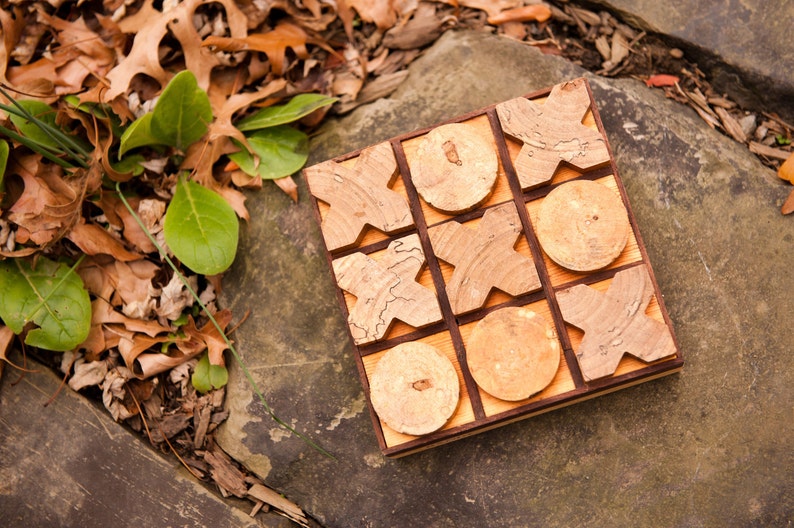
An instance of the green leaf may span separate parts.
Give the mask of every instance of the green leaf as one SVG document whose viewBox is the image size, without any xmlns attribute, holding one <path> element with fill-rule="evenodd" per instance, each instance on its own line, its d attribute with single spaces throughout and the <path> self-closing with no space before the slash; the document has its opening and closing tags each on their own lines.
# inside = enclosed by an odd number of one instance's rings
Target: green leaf
<svg viewBox="0 0 794 528">
<path fill-rule="evenodd" d="M 238 222 L 234 209 L 218 194 L 194 182 L 181 178 L 177 184 L 174 196 L 167 209 L 164 221 L 164 233 L 166 242 L 178 259 L 195 273 L 213 275 L 225 271 L 232 263 L 236 254 L 238 242 Z"/>
<path fill-rule="evenodd" d="M 7 165 L 9 154 L 9 147 L 7 141 L 0 140 L 0 194 L 3 190 L 4 177 Z"/>
<path fill-rule="evenodd" d="M 208 354 L 205 353 L 196 365 L 192 378 L 191 377 L 192 384 L 196 390 L 202 393 L 210 392 L 210 390 L 220 388 L 226 385 L 228 380 L 228 372 L 226 367 L 210 364 Z"/>
<path fill-rule="evenodd" d="M 41 257 L 38 261 L 35 270 L 23 259 L 10 259 L 0 262 L 0 291 L 4 292 L 0 298 L 0 316 L 8 327 L 19 335 L 28 323 L 34 323 L 38 326 L 28 332 L 25 341 L 28 345 L 56 351 L 65 351 L 74 349 L 87 338 L 91 324 L 91 305 L 89 296 L 80 277 L 69 267 Z"/>
<path fill-rule="evenodd" d="M 11 112 L 10 118 L 12 122 L 23 135 L 40 145 L 55 150 L 60 150 L 61 145 L 46 133 L 35 121 Z M 43 102 L 35 100 L 21 100 L 16 102 L 26 111 L 38 120 L 45 126 L 57 129 L 56 121 L 56 112 L 47 104 Z"/>
<path fill-rule="evenodd" d="M 234 125 L 241 131 L 252 131 L 284 124 L 292 122 L 302 118 L 320 108 L 331 104 L 337 101 L 337 98 L 329 97 L 319 94 L 301 94 L 292 98 L 288 103 L 265 108 L 240 121 L 240 122 Z"/>
<path fill-rule="evenodd" d="M 130 150 L 138 147 L 164 144 L 157 138 L 151 132 L 152 113 L 147 113 L 134 121 L 124 132 L 120 140 L 119 155 L 119 159 Z"/>
<path fill-rule="evenodd" d="M 152 113 L 151 128 L 151 134 L 162 143 L 184 151 L 188 146 L 197 141 L 206 133 L 209 124 L 213 118 L 211 105 L 208 96 L 198 85 L 194 74 L 185 69 L 173 77 L 161 94 Z"/>
<path fill-rule="evenodd" d="M 275 127 L 256 131 L 246 139 L 254 152 L 253 155 L 245 149 L 228 155 L 243 171 L 252 176 L 259 176 L 264 179 L 276 179 L 290 175 L 298 171 L 307 162 L 309 151 L 309 143 L 306 134 L 287 125 Z M 256 164 L 256 158 L 259 158 L 259 165 Z"/>
</svg>

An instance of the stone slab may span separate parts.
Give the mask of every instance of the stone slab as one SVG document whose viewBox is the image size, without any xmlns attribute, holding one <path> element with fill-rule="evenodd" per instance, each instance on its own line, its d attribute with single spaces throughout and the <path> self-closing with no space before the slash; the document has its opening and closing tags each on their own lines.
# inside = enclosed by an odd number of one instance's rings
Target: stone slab
<svg viewBox="0 0 794 528">
<path fill-rule="evenodd" d="M 690 109 L 677 105 L 637 81 L 590 78 L 595 98 L 687 364 L 681 373 L 396 460 L 384 459 L 378 448 L 328 268 L 320 249 L 321 239 L 301 180 L 301 203 L 293 205 L 276 190 L 250 195 L 251 223 L 243 228 L 239 257 L 228 276 L 223 299 L 238 315 L 250 309 L 252 314 L 235 335 L 243 358 L 277 414 L 337 457 L 330 460 L 278 427 L 265 413 L 237 368 L 231 367 L 229 401 L 231 416 L 220 432 L 219 441 L 226 450 L 326 526 L 710 526 L 785 525 L 794 509 L 794 457 L 789 440 L 794 433 L 794 369 L 790 369 L 790 314 L 794 312 L 794 274 L 789 273 L 794 247 L 794 224 L 778 211 L 789 190 L 745 149 L 706 127 Z M 392 97 L 355 110 L 350 116 L 328 122 L 313 142 L 311 164 L 503 100 L 582 75 L 582 71 L 556 57 L 545 56 L 525 45 L 490 35 L 464 32 L 446 34 L 412 66 L 407 80 Z"/>
<path fill-rule="evenodd" d="M 789 1 L 769 2 L 757 2 L 737 0 L 679 0 L 667 2 L 652 0 L 596 0 L 593 2 L 619 14 L 635 27 L 662 34 L 677 40 L 699 64 L 717 89 L 727 91 L 736 100 L 744 105 L 779 113 L 789 119 L 794 119 L 794 48 L 791 44 L 791 29 L 794 25 L 794 3 Z"/>
<path fill-rule="evenodd" d="M 194 478 L 173 458 L 167 459 L 147 446 L 141 439 L 112 420 L 104 408 L 100 408 L 66 387 L 48 407 L 43 405 L 58 389 L 61 380 L 45 367 L 29 360 L 28 368 L 34 370 L 17 383 L 18 372 L 7 365 L 0 386 L 0 527 L 155 527 L 210 527 L 231 526 L 248 528 L 290 526 L 290 522 L 274 514 L 260 514 L 253 519 L 240 508 L 250 511 L 253 503 L 223 499 Z M 21 365 L 21 358 L 14 353 L 11 360 Z"/>
</svg>

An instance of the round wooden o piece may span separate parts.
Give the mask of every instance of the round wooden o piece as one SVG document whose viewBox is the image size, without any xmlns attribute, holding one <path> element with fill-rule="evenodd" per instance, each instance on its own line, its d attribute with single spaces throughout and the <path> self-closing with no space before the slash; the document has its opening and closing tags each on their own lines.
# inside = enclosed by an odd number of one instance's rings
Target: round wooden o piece
<svg viewBox="0 0 794 528">
<path fill-rule="evenodd" d="M 598 270 L 612 263 L 620 254 L 627 243 L 630 227 L 626 210 L 619 196 L 605 185 L 589 180 L 582 180 L 564 183 L 550 192 L 541 204 L 538 217 L 537 235 L 542 248 L 553 261 L 568 269 L 581 272 Z"/>
<path fill-rule="evenodd" d="M 455 214 L 471 210 L 482 204 L 490 197 L 495 185 L 498 169 L 498 160 L 492 144 L 480 134 L 476 128 L 465 124 L 455 123 L 440 126 L 429 132 L 419 146 L 411 168 L 412 181 L 421 197 L 434 208 L 445 213 Z"/>
<path fill-rule="evenodd" d="M 467 363 L 471 374 L 478 386 L 491 395 L 502 400 L 515 401 L 527 398 L 541 391 L 551 383 L 559 367 L 560 357 L 559 345 L 552 328 L 542 316 L 526 308 L 508 307 L 492 312 L 484 317 L 474 328 L 466 346 Z"/>
<path fill-rule="evenodd" d="M 378 362 L 370 379 L 370 393 L 372 406 L 380 418 L 391 428 L 401 433 L 412 435 L 424 435 L 440 429 L 449 419 L 457 408 L 460 391 L 458 377 L 452 362 L 435 347 L 421 342 L 409 342 L 401 344 L 386 352 Z"/>
</svg>

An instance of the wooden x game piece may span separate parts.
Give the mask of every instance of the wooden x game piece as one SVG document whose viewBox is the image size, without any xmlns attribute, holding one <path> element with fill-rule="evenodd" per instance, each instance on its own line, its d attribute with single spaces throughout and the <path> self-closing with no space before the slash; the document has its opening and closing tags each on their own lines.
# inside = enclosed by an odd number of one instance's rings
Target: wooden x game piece
<svg viewBox="0 0 794 528">
<path fill-rule="evenodd" d="M 376 341 L 386 335 L 394 319 L 398 319 L 414 327 L 419 328 L 441 320 L 442 316 L 435 293 L 415 281 L 426 261 L 418 235 L 414 234 L 396 240 L 391 243 L 381 258 L 377 261 L 362 253 L 356 253 L 334 260 L 333 267 L 339 287 L 356 296 L 356 302 L 349 314 L 348 322 L 355 344 L 360 345 Z"/>
<path fill-rule="evenodd" d="M 392 233 L 414 224 L 407 201 L 403 196 L 389 188 L 397 175 L 397 164 L 390 143 L 381 143 L 362 151 L 352 169 L 333 161 L 327 161 L 305 169 L 304 173 L 312 194 L 331 206 L 322 221 L 321 228 L 329 251 L 347 248 L 357 244 L 363 234 L 364 226 L 369 225 L 386 233 Z"/>
<path fill-rule="evenodd" d="M 514 246 L 522 231 L 522 226 L 513 202 L 487 210 L 476 231 L 454 221 L 435 226 L 429 230 L 432 246 L 437 256 L 455 267 L 452 277 L 445 286 L 453 312 L 460 314 L 480 308 L 485 302 L 493 287 L 515 296 L 541 288 L 541 284 L 533 260 L 515 251 Z"/>
<path fill-rule="evenodd" d="M 624 354 L 630 354 L 644 361 L 649 362 L 674 354 L 676 350 L 672 337 L 666 325 L 647 316 L 645 311 L 653 295 L 653 287 L 647 270 L 641 265 L 616 273 L 606 293 L 602 293 L 585 285 L 578 285 L 557 293 L 557 300 L 564 320 L 584 331 L 584 337 L 576 354 L 584 379 L 589 381 L 613 374 Z"/>
<path fill-rule="evenodd" d="M 565 162 L 581 170 L 587 169 L 607 162 L 611 159 L 604 139 L 599 131 L 585 126 L 582 121 L 590 106 L 590 98 L 583 79 L 555 85 L 545 103 L 539 104 L 524 98 L 517 98 L 498 105 L 496 109 L 504 132 L 524 144 L 513 163 L 523 190 L 550 181 L 561 162 Z"/>
</svg>

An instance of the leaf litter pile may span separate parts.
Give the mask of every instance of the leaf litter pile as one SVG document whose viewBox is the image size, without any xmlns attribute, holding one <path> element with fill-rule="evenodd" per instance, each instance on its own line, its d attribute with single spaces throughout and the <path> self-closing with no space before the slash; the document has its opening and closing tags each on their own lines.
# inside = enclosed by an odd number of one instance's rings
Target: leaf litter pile
<svg viewBox="0 0 794 528">
<path fill-rule="evenodd" d="M 794 183 L 791 139 L 793 128 L 776 114 L 748 112 L 714 90 L 697 66 L 657 36 L 638 31 L 606 12 L 595 12 L 565 1 L 405 0 L 182 0 L 10 0 L 0 10 L 0 292 L 0 359 L 15 345 L 62 371 L 69 386 L 100 399 L 113 417 L 145 435 L 154 446 L 174 451 L 199 478 L 216 482 L 222 492 L 250 498 L 258 507 L 280 501 L 250 475 L 246 475 L 212 443 L 212 431 L 222 421 L 226 363 L 235 352 L 229 335 L 245 318 L 215 305 L 222 277 L 237 252 L 238 219 L 249 221 L 244 191 L 274 184 L 296 201 L 298 188 L 291 177 L 308 159 L 308 133 L 330 113 L 340 114 L 390 94 L 407 76 L 406 67 L 446 30 L 472 29 L 497 33 L 573 61 L 603 76 L 633 76 L 693 109 L 712 127 L 745 144 L 784 179 Z M 275 506 L 302 522 L 300 510 L 282 502 Z M 782 212 L 794 211 L 794 192 Z"/>
</svg>

